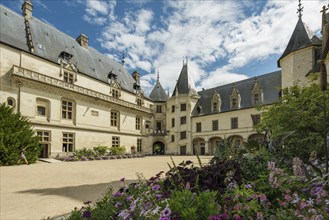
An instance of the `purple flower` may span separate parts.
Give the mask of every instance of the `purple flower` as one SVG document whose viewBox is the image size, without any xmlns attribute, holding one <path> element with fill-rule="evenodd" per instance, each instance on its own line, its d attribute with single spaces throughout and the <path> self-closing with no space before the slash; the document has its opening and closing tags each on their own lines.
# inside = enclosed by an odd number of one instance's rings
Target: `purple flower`
<svg viewBox="0 0 329 220">
<path fill-rule="evenodd" d="M 167 207 L 162 211 L 162 215 L 165 217 L 167 217 L 171 214 L 171 210 Z"/>
<path fill-rule="evenodd" d="M 171 220 L 167 217 L 160 217 L 159 220 Z"/>
<path fill-rule="evenodd" d="M 85 218 L 90 218 L 91 216 L 91 212 L 89 210 L 85 210 L 87 211 L 84 211 L 82 217 Z"/>
<path fill-rule="evenodd" d="M 160 186 L 157 184 L 153 186 L 152 189 L 152 190 L 156 191 L 160 189 Z"/>
<path fill-rule="evenodd" d="M 223 213 L 225 214 L 222 214 L 222 219 L 226 220 L 228 217 L 227 213 Z"/>
<path fill-rule="evenodd" d="M 221 220 L 220 216 L 211 215 L 210 217 L 209 215 L 209 220 Z"/>
<path fill-rule="evenodd" d="M 118 197 L 122 195 L 123 194 L 119 191 L 117 191 L 114 195 L 114 197 Z"/>
<path fill-rule="evenodd" d="M 242 217 L 241 218 L 238 214 L 234 214 L 233 217 L 233 219 L 238 220 L 243 220 Z"/>
<path fill-rule="evenodd" d="M 119 214 L 118 216 L 125 220 L 129 218 L 129 212 L 126 210 L 122 210 Z"/>
<path fill-rule="evenodd" d="M 118 208 L 122 206 L 123 205 L 119 202 L 118 201 L 115 205 L 116 208 Z"/>
<path fill-rule="evenodd" d="M 261 212 L 257 212 L 257 220 L 263 220 L 264 218 L 263 219 L 263 214 Z"/>
<path fill-rule="evenodd" d="M 162 196 L 161 194 L 157 194 L 156 197 L 157 200 L 159 200 L 163 197 Z"/>
<path fill-rule="evenodd" d="M 128 195 L 126 199 L 128 200 L 126 201 L 131 201 L 132 198 L 134 198 L 130 195 Z"/>
</svg>

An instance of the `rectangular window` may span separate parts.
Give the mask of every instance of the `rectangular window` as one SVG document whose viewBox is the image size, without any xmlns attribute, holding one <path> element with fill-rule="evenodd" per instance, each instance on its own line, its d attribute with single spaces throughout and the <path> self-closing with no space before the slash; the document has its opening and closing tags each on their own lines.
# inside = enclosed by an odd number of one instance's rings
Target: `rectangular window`
<svg viewBox="0 0 329 220">
<path fill-rule="evenodd" d="M 67 119 L 72 120 L 73 116 L 73 102 L 71 101 L 66 100 L 62 100 L 62 119 Z"/>
<path fill-rule="evenodd" d="M 182 111 L 186 111 L 186 104 L 184 103 L 182 104 L 180 104 L 180 110 Z"/>
<path fill-rule="evenodd" d="M 119 123 L 119 112 L 113 111 L 111 111 L 111 127 L 118 127 Z"/>
<path fill-rule="evenodd" d="M 117 100 L 119 97 L 119 91 L 115 89 L 112 89 L 112 97 L 116 98 Z"/>
<path fill-rule="evenodd" d="M 175 118 L 172 118 L 172 127 L 175 127 Z"/>
<path fill-rule="evenodd" d="M 174 113 L 175 111 L 175 105 L 172 105 L 171 108 L 171 112 Z"/>
<path fill-rule="evenodd" d="M 142 140 L 143 139 L 139 138 L 137 140 L 137 152 L 140 153 L 142 152 Z"/>
<path fill-rule="evenodd" d="M 181 140 L 186 139 L 186 131 L 182 131 L 181 133 L 180 131 L 180 138 Z"/>
<path fill-rule="evenodd" d="M 257 93 L 255 94 L 254 95 L 254 104 L 259 104 L 260 102 L 259 98 L 259 94 Z"/>
<path fill-rule="evenodd" d="M 260 121 L 260 114 L 256 114 L 258 115 L 252 115 L 253 126 L 256 126 Z"/>
<path fill-rule="evenodd" d="M 212 120 L 212 130 L 214 131 L 218 131 L 218 120 L 214 120 L 213 122 Z"/>
<path fill-rule="evenodd" d="M 156 113 L 162 113 L 162 106 L 161 105 L 157 105 L 156 108 Z"/>
<path fill-rule="evenodd" d="M 217 102 L 214 102 L 213 105 L 213 111 L 215 112 L 219 111 L 217 109 Z"/>
<path fill-rule="evenodd" d="M 156 130 L 160 131 L 161 129 L 162 131 L 162 122 L 160 121 L 156 121 Z"/>
<path fill-rule="evenodd" d="M 237 107 L 237 99 L 236 98 L 232 98 L 232 109 L 236 109 Z"/>
<path fill-rule="evenodd" d="M 171 135 L 171 142 L 175 142 L 175 136 L 173 135 Z"/>
<path fill-rule="evenodd" d="M 46 116 L 46 107 L 44 106 L 39 106 L 41 105 L 37 106 L 37 115 L 40 116 Z"/>
<path fill-rule="evenodd" d="M 73 152 L 74 150 L 74 140 L 75 134 L 73 133 L 63 133 L 62 146 L 62 151 L 65 152 Z"/>
<path fill-rule="evenodd" d="M 201 122 L 198 123 L 196 123 L 196 132 L 201 132 L 202 128 L 201 125 L 202 127 Z"/>
<path fill-rule="evenodd" d="M 39 142 L 49 142 L 51 141 L 50 136 L 50 131 L 45 131 L 39 130 L 38 129 L 37 134 L 39 138 Z"/>
<path fill-rule="evenodd" d="M 138 98 L 137 99 L 137 104 L 138 106 L 142 106 L 143 102 L 142 104 L 142 99 Z"/>
<path fill-rule="evenodd" d="M 112 138 L 112 147 L 119 147 L 120 145 L 120 137 L 114 136 Z"/>
<path fill-rule="evenodd" d="M 136 117 L 136 121 L 135 128 L 136 130 L 140 130 L 141 128 L 141 121 L 142 121 L 141 117 Z"/>
<path fill-rule="evenodd" d="M 70 73 L 64 72 L 64 74 L 63 78 L 64 82 L 68 83 L 73 84 L 74 80 L 74 74 Z"/>
<path fill-rule="evenodd" d="M 238 127 L 238 118 L 237 117 L 235 118 L 231 118 L 231 129 L 237 129 Z"/>
<path fill-rule="evenodd" d="M 182 116 L 180 119 L 180 123 L 181 125 L 186 124 L 186 116 Z"/>
</svg>

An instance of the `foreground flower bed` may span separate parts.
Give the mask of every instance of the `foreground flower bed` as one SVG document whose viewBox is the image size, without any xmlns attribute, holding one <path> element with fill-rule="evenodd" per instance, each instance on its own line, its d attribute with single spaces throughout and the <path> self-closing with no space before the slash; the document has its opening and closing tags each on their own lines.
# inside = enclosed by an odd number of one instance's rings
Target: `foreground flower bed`
<svg viewBox="0 0 329 220">
<path fill-rule="evenodd" d="M 115 193 L 111 188 L 102 199 L 93 205 L 89 201 L 80 209 L 75 209 L 68 218 L 69 220 L 80 219 L 159 219 L 163 220 L 176 219 L 187 219 L 191 220 L 208 219 L 214 220 L 229 219 L 329 219 L 329 201 L 327 181 L 323 178 L 306 179 L 298 167 L 294 167 L 295 175 L 291 175 L 276 166 L 275 162 L 268 162 L 267 175 L 260 176 L 256 181 L 246 181 L 243 177 L 243 173 L 238 162 L 230 160 L 214 162 L 206 166 L 196 166 L 190 161 L 184 162 L 177 166 L 173 163 L 171 169 L 166 173 L 161 172 L 148 180 L 138 174 L 138 182 L 130 184 L 125 184 L 125 179 L 121 179 L 123 187 Z"/>
<path fill-rule="evenodd" d="M 130 155 L 113 155 L 95 156 L 81 156 L 79 157 L 75 155 L 69 155 L 57 158 L 60 160 L 66 162 L 83 161 L 103 160 L 123 159 L 132 158 L 142 158 L 146 156 L 141 154 L 136 154 L 132 155 L 128 154 Z"/>
</svg>

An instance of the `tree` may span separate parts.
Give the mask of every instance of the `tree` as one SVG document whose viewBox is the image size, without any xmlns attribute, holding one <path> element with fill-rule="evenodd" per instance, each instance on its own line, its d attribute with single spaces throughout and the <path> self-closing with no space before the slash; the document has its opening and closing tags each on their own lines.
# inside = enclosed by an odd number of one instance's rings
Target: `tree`
<svg viewBox="0 0 329 220">
<path fill-rule="evenodd" d="M 23 116 L 19 113 L 15 113 L 13 107 L 6 106 L 4 103 L 0 105 L 0 165 L 15 165 L 20 157 L 20 153 L 23 148 L 26 147 L 26 157 L 29 163 L 34 163 L 37 159 L 40 154 L 41 150 L 41 146 L 39 144 L 38 137 L 36 136 L 31 124 L 27 118 Z"/>
<path fill-rule="evenodd" d="M 323 157 L 323 155 L 328 155 L 328 150 L 325 141 L 328 134 L 328 125 L 329 118 L 326 112 L 329 107 L 329 90 L 321 91 L 319 85 L 313 84 L 311 86 L 301 88 L 295 84 L 286 91 L 280 101 L 269 107 L 262 107 L 263 112 L 261 121 L 256 127 L 257 131 L 267 133 L 269 139 L 275 142 L 279 142 L 274 150 L 276 153 L 285 158 L 290 158 L 298 156 L 307 164 L 311 152 L 316 151 L 319 157 Z M 326 157 L 327 164 L 328 166 L 328 157 Z"/>
</svg>

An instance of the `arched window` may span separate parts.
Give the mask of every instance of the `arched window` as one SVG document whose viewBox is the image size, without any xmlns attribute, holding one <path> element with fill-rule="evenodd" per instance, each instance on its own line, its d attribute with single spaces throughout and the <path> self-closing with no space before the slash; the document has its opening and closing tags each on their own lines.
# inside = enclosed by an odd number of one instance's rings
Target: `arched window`
<svg viewBox="0 0 329 220">
<path fill-rule="evenodd" d="M 214 112 L 219 112 L 221 107 L 221 99 L 219 94 L 215 91 L 211 100 L 211 111 Z"/>
<path fill-rule="evenodd" d="M 7 100 L 7 105 L 13 107 L 17 106 L 16 105 L 16 102 L 14 98 L 12 97 L 8 97 Z"/>
<path fill-rule="evenodd" d="M 50 114 L 50 101 L 46 99 L 41 98 L 37 98 L 36 101 L 36 116 L 39 116 L 46 117 L 46 118 L 49 122 Z"/>
<path fill-rule="evenodd" d="M 252 105 L 258 105 L 263 103 L 263 96 L 262 89 L 257 79 L 256 79 L 252 90 L 251 93 L 251 97 Z"/>
</svg>

